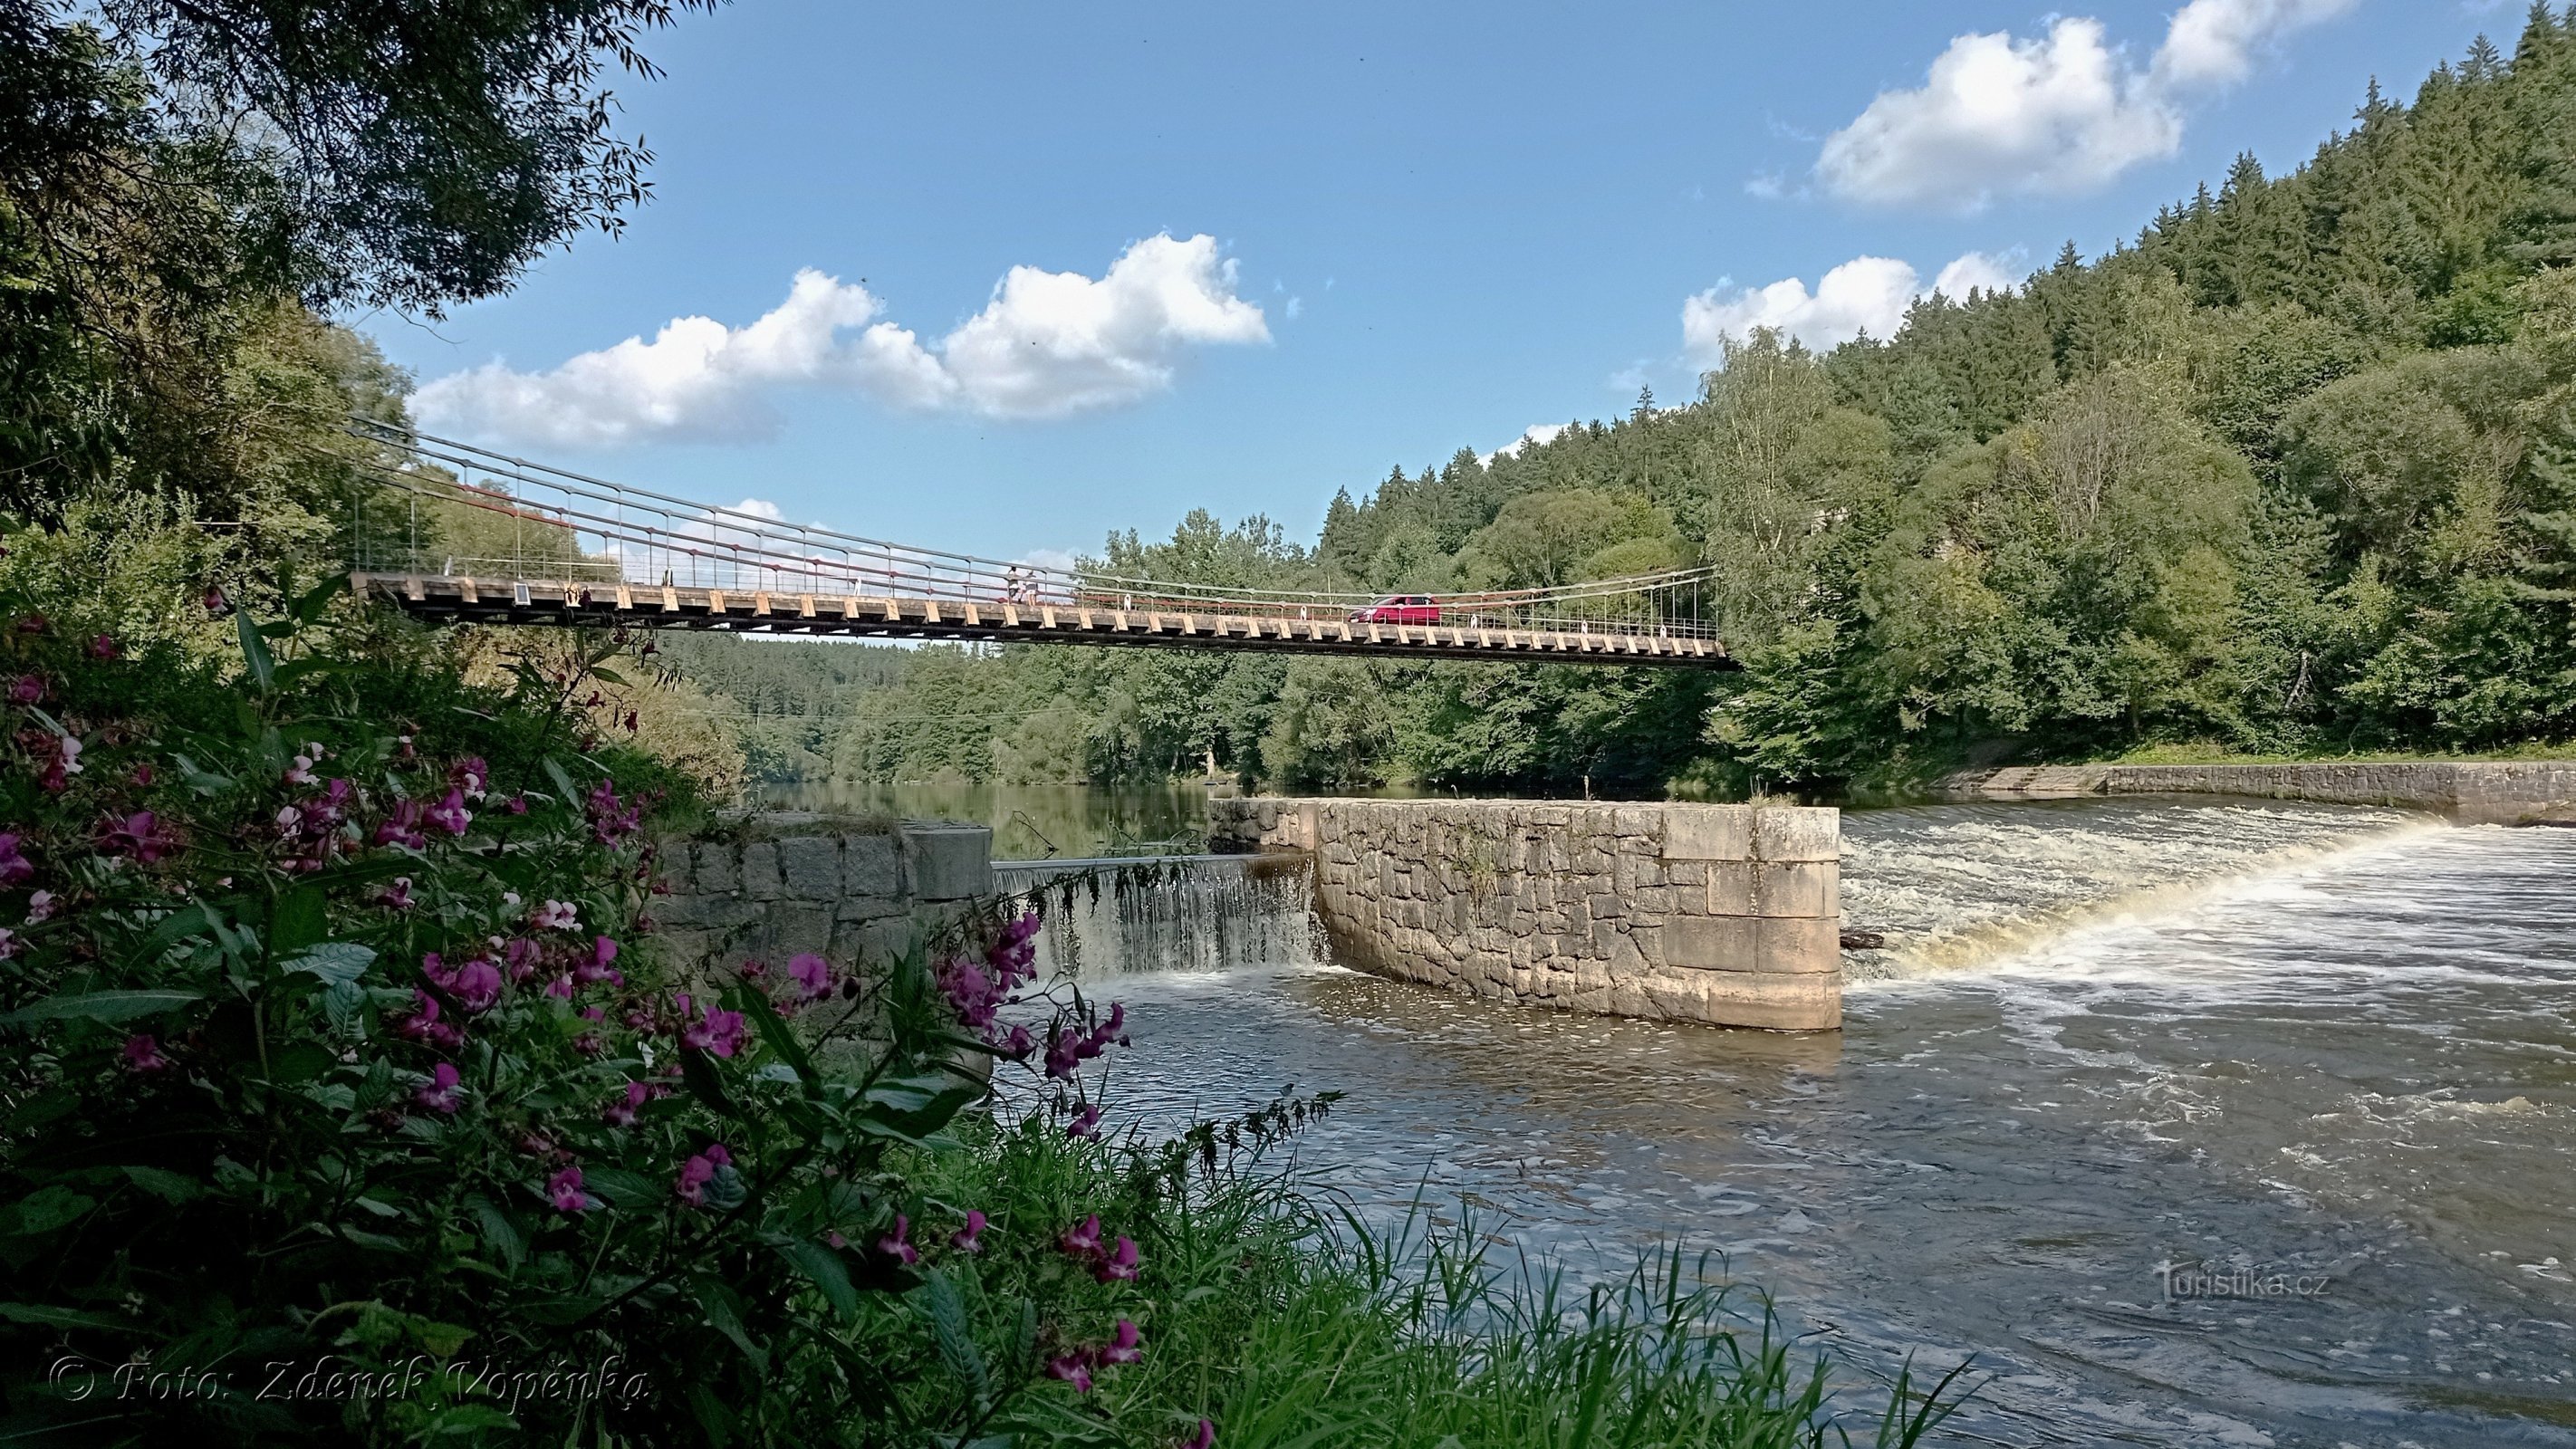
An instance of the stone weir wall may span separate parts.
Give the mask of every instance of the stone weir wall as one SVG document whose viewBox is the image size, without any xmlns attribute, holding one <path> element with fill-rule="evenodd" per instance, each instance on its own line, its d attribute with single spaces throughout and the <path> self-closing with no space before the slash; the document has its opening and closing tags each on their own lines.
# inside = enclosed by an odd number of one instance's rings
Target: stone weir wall
<svg viewBox="0 0 2576 1449">
<path fill-rule="evenodd" d="M 1524 1004 L 1671 1021 L 1788 1030 L 1838 1029 L 1843 981 L 1839 945 L 1839 811 L 1828 808 L 1562 802 L 1214 799 L 1210 801 L 1212 850 L 1295 849 L 1313 855 L 1317 911 L 1340 960 L 1380 974 Z"/>
<path fill-rule="evenodd" d="M 2576 819 L 2576 761 L 2393 761 L 2191 765 L 2093 765 L 2016 767 L 1961 776 L 1945 783 L 1943 793 L 1969 798 L 2054 798 L 2101 794 L 2199 793 L 2353 804 L 2389 805 L 2438 811 L 2464 824 L 2518 824 Z"/>
<path fill-rule="evenodd" d="M 808 814 L 752 816 L 707 839 L 664 841 L 661 876 L 670 893 L 653 908 L 662 942 L 676 964 L 689 972 L 754 959 L 777 964 L 802 951 L 822 954 L 840 964 L 884 959 L 908 949 L 914 929 L 938 924 L 967 903 L 993 893 L 989 828 L 923 821 L 873 829 Z"/>
</svg>

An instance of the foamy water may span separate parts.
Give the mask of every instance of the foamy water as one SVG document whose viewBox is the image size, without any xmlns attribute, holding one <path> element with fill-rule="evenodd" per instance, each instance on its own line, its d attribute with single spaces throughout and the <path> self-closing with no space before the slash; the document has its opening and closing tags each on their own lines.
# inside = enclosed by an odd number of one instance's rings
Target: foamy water
<svg viewBox="0 0 2576 1449">
<path fill-rule="evenodd" d="M 1523 1244 L 1596 1265 L 1662 1239 L 1725 1249 L 1739 1277 L 1777 1292 L 1791 1321 L 1865 1371 L 1889 1372 L 1909 1352 L 1938 1369 L 1973 1351 L 1994 1378 L 1957 1426 L 1970 1444 L 2576 1445 L 2576 881 L 2576 831 L 2451 829 L 2393 812 L 2250 804 L 2087 802 L 1848 813 L 1844 918 L 1888 933 L 1896 950 L 1858 955 L 1844 1033 L 1802 1038 L 1576 1017 L 1454 998 L 1341 970 L 1313 954 L 1300 896 L 1272 882 L 1191 905 L 1271 918 L 1226 928 L 1245 952 L 1196 951 L 1189 969 L 1159 971 L 1113 921 L 1069 922 L 1097 987 L 1128 1002 L 1139 1046 L 1117 1063 L 1117 1099 L 1140 1126 L 1254 1105 L 1290 1086 L 1352 1096 L 1301 1148 L 1303 1165 L 1371 1210 L 1465 1197 Z M 2175 1282 L 2247 1286 L 2241 1296 L 2166 1298 Z"/>
</svg>

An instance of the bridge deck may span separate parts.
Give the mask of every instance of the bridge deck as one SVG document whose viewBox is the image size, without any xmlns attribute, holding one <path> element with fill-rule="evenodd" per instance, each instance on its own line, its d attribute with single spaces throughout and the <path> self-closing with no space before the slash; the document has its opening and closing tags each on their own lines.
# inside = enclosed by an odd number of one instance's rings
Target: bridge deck
<svg viewBox="0 0 2576 1449">
<path fill-rule="evenodd" d="M 1476 624 L 1397 625 L 1324 618 L 1117 608 L 1088 605 L 801 593 L 553 580 L 484 580 L 448 575 L 357 573 L 351 579 L 356 592 L 387 598 L 415 615 L 431 619 L 500 624 L 601 624 L 902 639 L 1248 649 L 1397 658 L 1715 668 L 1735 668 L 1719 641 L 1610 626 L 1549 629 L 1482 627 Z"/>
</svg>

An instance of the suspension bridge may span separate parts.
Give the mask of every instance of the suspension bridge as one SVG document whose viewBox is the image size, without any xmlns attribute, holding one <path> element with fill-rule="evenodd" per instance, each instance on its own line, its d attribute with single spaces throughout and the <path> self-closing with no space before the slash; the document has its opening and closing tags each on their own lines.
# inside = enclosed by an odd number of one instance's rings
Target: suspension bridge
<svg viewBox="0 0 2576 1449">
<path fill-rule="evenodd" d="M 1098 568 L 1059 568 L 897 544 L 598 479 L 415 431 L 357 420 L 351 461 L 373 486 L 352 490 L 347 528 L 353 587 L 431 621 L 531 625 L 595 624 L 897 639 L 1235 649 L 1380 657 L 1708 668 L 1734 667 L 1701 607 L 1709 570 L 1685 569 L 1547 588 L 1441 595 L 1247 589 L 1132 577 Z"/>
</svg>

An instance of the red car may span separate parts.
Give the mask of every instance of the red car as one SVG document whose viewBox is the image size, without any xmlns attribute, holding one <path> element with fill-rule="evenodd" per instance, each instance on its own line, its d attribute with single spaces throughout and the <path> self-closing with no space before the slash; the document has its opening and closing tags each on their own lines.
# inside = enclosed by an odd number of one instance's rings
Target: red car
<svg viewBox="0 0 2576 1449">
<path fill-rule="evenodd" d="M 1398 595 L 1385 598 L 1370 606 L 1350 611 L 1349 622 L 1406 625 L 1438 625 L 1442 618 L 1441 605 L 1430 596 Z"/>
</svg>

